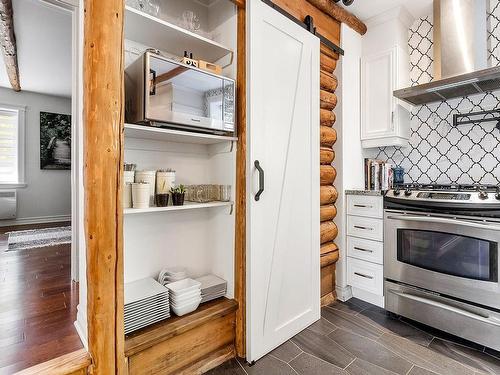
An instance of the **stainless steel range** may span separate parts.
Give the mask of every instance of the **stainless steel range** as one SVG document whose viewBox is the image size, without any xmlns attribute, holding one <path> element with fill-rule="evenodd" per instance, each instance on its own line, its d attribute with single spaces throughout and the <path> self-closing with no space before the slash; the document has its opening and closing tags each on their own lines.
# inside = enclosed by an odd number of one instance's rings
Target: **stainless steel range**
<svg viewBox="0 0 500 375">
<path fill-rule="evenodd" d="M 499 268 L 500 218 L 500 186 L 454 185 L 405 185 L 388 192 L 384 198 L 384 270 L 385 306 L 387 310 L 495 349 L 500 350 L 500 295 Z"/>
</svg>

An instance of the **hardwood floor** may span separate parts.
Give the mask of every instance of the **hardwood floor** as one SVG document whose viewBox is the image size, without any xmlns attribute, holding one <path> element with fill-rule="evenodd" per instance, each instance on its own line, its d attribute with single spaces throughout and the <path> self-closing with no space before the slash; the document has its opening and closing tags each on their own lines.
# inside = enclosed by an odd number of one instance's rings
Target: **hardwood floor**
<svg viewBox="0 0 500 375">
<path fill-rule="evenodd" d="M 500 353 L 424 325 L 389 314 L 384 310 L 354 298 L 345 303 L 337 302 L 322 309 L 322 318 L 318 321 L 258 361 L 252 367 L 240 359 L 233 359 L 210 371 L 209 375 L 231 374 L 236 375 L 269 375 L 273 374 L 288 375 L 321 375 L 325 374 L 350 375 L 459 375 L 500 374 Z"/>
<path fill-rule="evenodd" d="M 54 226 L 62 226 L 68 223 L 59 223 L 55 225 L 44 225 L 21 227 L 0 227 L 0 374 L 11 374 L 17 371 L 71 352 L 83 347 L 73 324 L 76 319 L 78 299 L 78 285 L 71 282 L 70 267 L 70 244 L 48 247 L 4 252 L 7 237 L 6 232 L 14 230 L 23 230 Z"/>
</svg>

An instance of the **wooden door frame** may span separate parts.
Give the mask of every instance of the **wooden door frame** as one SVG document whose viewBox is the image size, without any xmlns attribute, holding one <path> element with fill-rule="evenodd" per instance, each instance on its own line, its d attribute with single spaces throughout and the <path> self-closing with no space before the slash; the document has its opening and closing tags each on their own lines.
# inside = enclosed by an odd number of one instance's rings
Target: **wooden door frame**
<svg viewBox="0 0 500 375">
<path fill-rule="evenodd" d="M 246 202 L 246 151 L 247 147 L 246 136 L 246 4 L 245 0 L 232 0 L 237 8 L 237 77 L 236 81 L 237 89 L 237 128 L 238 140 L 236 158 L 236 180 L 235 223 L 235 291 L 234 295 L 238 303 L 238 309 L 236 313 L 235 351 L 237 356 L 242 358 L 246 358 Z"/>
<path fill-rule="evenodd" d="M 88 349 L 92 358 L 91 373 L 108 375 L 125 373 L 123 310 L 123 221 L 122 196 L 124 99 L 124 0 L 84 0 L 83 90 L 84 158 L 85 222 L 87 293 Z"/>
</svg>

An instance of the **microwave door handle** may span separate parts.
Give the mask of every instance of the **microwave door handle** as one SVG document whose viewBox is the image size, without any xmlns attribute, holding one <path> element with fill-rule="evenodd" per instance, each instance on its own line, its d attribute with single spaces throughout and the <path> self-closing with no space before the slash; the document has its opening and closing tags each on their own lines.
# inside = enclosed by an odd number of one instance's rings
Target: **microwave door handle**
<svg viewBox="0 0 500 375">
<path fill-rule="evenodd" d="M 402 298 L 410 299 L 411 300 L 429 305 L 435 307 L 441 308 L 451 312 L 453 312 L 466 317 L 481 321 L 485 323 L 500 327 L 500 319 L 493 317 L 489 316 L 485 316 L 469 311 L 462 309 L 458 307 L 446 304 L 446 303 L 427 298 L 409 293 L 404 292 L 392 289 L 389 289 L 389 292 L 394 294 Z"/>
<path fill-rule="evenodd" d="M 442 224 L 447 224 L 458 225 L 488 230 L 500 231 L 500 225 L 496 225 L 487 223 L 476 222 L 459 219 L 455 219 L 439 217 L 427 216 L 396 215 L 390 215 L 386 217 L 389 219 L 407 221 L 422 222 Z"/>
</svg>

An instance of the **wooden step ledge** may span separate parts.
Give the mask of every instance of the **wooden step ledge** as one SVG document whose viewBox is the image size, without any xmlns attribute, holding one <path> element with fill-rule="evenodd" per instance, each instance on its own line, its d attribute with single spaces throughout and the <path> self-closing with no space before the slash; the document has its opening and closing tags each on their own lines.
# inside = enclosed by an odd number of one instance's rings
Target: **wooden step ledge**
<svg viewBox="0 0 500 375">
<path fill-rule="evenodd" d="M 16 373 L 18 375 L 57 375 L 80 374 L 87 374 L 87 369 L 91 364 L 91 358 L 88 352 L 84 348 L 76 351 L 69 353 L 51 360 L 28 368 Z"/>
<path fill-rule="evenodd" d="M 217 318 L 227 315 L 236 311 L 238 307 L 238 303 L 234 299 L 222 298 L 202 304 L 197 310 L 189 314 L 180 317 L 175 316 L 130 334 L 125 337 L 125 355 L 128 357 L 169 339 L 184 333 Z"/>
</svg>

